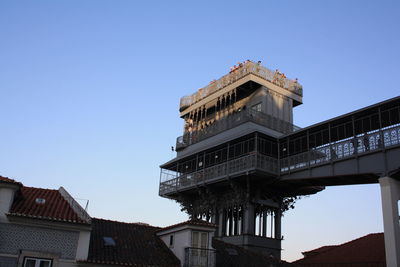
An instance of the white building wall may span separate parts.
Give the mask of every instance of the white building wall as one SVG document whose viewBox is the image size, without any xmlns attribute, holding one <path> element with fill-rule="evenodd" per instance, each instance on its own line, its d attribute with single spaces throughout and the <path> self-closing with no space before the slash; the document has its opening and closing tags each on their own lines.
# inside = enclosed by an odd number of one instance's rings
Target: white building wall
<svg viewBox="0 0 400 267">
<path fill-rule="evenodd" d="M 192 231 L 201 232 L 208 232 L 208 249 L 212 249 L 212 240 L 214 233 L 215 228 L 202 227 L 192 226 L 189 227 L 179 228 L 175 230 L 170 230 L 166 232 L 159 235 L 160 238 L 169 248 L 181 262 L 181 266 L 183 266 L 185 262 L 185 248 L 192 247 Z M 172 246 L 170 246 L 170 237 L 172 234 L 174 237 L 174 241 Z"/>
<path fill-rule="evenodd" d="M 162 236 L 161 235 L 161 239 L 170 249 L 180 261 L 182 266 L 183 266 L 185 259 L 185 248 L 191 246 L 191 231 L 190 229 L 187 229 L 172 233 Z M 170 237 L 171 235 L 175 236 L 173 237 L 174 241 L 172 246 L 170 246 Z"/>
<path fill-rule="evenodd" d="M 0 222 L 6 222 L 8 221 L 6 215 L 6 213 L 8 213 L 12 204 L 13 198 L 14 200 L 14 195 L 15 189 L 7 187 L 0 187 Z"/>
<path fill-rule="evenodd" d="M 81 231 L 79 232 L 79 236 L 76 254 L 76 260 L 86 260 L 88 256 L 89 247 L 90 243 L 90 236 L 91 232 L 89 231 Z"/>
</svg>

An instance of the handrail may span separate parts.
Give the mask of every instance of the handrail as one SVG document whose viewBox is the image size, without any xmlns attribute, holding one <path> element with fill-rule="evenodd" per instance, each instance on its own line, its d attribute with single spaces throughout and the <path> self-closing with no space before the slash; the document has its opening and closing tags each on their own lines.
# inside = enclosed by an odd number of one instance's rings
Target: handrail
<svg viewBox="0 0 400 267">
<path fill-rule="evenodd" d="M 400 125 L 397 124 L 390 127 L 386 127 L 382 129 L 373 131 L 368 133 L 361 134 L 353 138 L 348 138 L 335 142 L 325 144 L 302 153 L 281 159 L 281 166 L 280 173 L 282 174 L 309 167 L 328 163 L 347 158 L 355 157 L 361 154 L 372 152 L 391 147 L 396 145 L 400 145 Z"/>
<path fill-rule="evenodd" d="M 183 136 L 179 136 L 176 141 L 176 145 L 177 151 L 188 146 L 196 143 L 222 132 L 228 130 L 246 122 L 253 122 L 279 132 L 286 134 L 291 133 L 297 131 L 301 128 L 290 123 L 272 116 L 265 113 L 250 109 L 247 109 L 240 111 L 224 117 L 203 129 L 184 134 Z"/>
<path fill-rule="evenodd" d="M 223 76 L 219 79 L 200 89 L 195 93 L 191 95 L 182 97 L 180 100 L 180 108 L 181 110 L 197 102 L 231 84 L 241 78 L 249 74 L 253 74 L 258 76 L 277 85 L 290 91 L 302 97 L 302 86 L 295 80 L 288 79 L 285 75 L 281 73 L 277 70 L 273 71 L 257 63 L 251 61 L 247 61 L 243 63 L 240 63 L 238 67 L 229 73 Z"/>
<path fill-rule="evenodd" d="M 177 174 L 172 178 L 168 179 L 171 174 L 166 170 L 161 169 L 161 176 L 167 175 L 167 180 L 163 176 L 160 183 L 159 194 L 165 194 L 184 188 L 192 186 L 216 179 L 236 174 L 256 168 L 275 174 L 278 172 L 278 159 L 274 158 L 254 152 L 250 152 L 249 154 L 218 164 L 190 173 L 184 174 Z"/>
<path fill-rule="evenodd" d="M 284 174 L 303 169 L 317 166 L 348 158 L 351 158 L 400 145 L 400 124 L 396 124 L 391 126 L 358 135 L 353 138 L 348 138 L 338 141 L 324 144 L 318 147 L 312 148 L 305 152 L 284 158 L 278 159 L 270 157 L 254 151 L 244 156 L 237 158 L 187 174 L 170 173 L 170 171 L 162 169 L 162 176 L 165 175 L 160 184 L 160 195 L 170 193 L 180 189 L 196 185 L 211 180 L 216 179 L 243 172 L 256 168 L 274 174 Z"/>
</svg>

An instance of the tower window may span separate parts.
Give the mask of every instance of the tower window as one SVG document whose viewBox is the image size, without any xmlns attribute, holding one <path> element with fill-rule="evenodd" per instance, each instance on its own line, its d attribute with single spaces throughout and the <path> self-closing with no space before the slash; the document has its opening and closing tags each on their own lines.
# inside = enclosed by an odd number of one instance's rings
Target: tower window
<svg viewBox="0 0 400 267">
<path fill-rule="evenodd" d="M 169 245 L 171 248 L 174 244 L 174 236 L 172 235 L 170 235 Z"/>
</svg>

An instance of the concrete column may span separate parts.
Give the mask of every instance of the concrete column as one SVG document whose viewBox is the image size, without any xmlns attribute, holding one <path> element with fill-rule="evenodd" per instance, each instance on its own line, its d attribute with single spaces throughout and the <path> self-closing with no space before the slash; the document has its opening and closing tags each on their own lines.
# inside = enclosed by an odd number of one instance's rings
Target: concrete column
<svg viewBox="0 0 400 267">
<path fill-rule="evenodd" d="M 386 263 L 388 267 L 396 267 L 400 266 L 400 234 L 399 215 L 399 211 L 400 187 L 400 181 L 394 179 L 390 177 L 383 177 L 379 179 L 381 191 L 382 206 L 384 229 L 385 248 L 386 256 Z"/>
<path fill-rule="evenodd" d="M 255 212 L 254 205 L 250 203 L 248 203 L 245 205 L 244 214 L 244 227 L 243 232 L 244 234 L 255 235 Z"/>
<path fill-rule="evenodd" d="M 267 236 L 267 221 L 268 217 L 267 214 L 267 210 L 264 210 L 262 214 L 262 236 L 265 237 Z"/>
<path fill-rule="evenodd" d="M 211 220 L 210 222 L 216 225 L 217 225 L 217 227 L 214 232 L 214 236 L 218 236 L 219 232 L 219 213 L 217 209 L 215 208 L 213 208 L 213 211 L 211 215 Z"/>
<path fill-rule="evenodd" d="M 233 213 L 234 221 L 234 235 L 237 235 L 238 233 L 238 212 L 236 208 Z"/>
<path fill-rule="evenodd" d="M 219 209 L 218 212 L 218 232 L 217 236 L 220 237 L 224 236 L 223 235 L 224 223 L 224 218 L 223 209 Z"/>
<path fill-rule="evenodd" d="M 228 209 L 229 230 L 228 229 L 229 234 L 227 235 L 232 236 L 233 234 L 233 216 L 232 209 Z"/>
<path fill-rule="evenodd" d="M 279 208 L 275 210 L 275 238 L 277 239 L 281 239 L 281 221 L 282 213 L 280 209 Z"/>
</svg>

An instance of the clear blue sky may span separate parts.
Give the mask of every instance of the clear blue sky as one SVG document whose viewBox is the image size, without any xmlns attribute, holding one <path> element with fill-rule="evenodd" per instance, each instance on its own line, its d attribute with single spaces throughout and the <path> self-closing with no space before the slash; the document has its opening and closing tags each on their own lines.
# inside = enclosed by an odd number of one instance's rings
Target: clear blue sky
<svg viewBox="0 0 400 267">
<path fill-rule="evenodd" d="M 160 226 L 176 223 L 187 218 L 173 201 L 158 197 L 159 165 L 172 158 L 170 147 L 182 130 L 182 122 L 178 115 L 179 97 L 192 93 L 228 72 L 229 67 L 245 59 L 260 60 L 271 69 L 278 68 L 289 77 L 298 78 L 304 89 L 304 104 L 294 110 L 295 124 L 303 127 L 399 95 L 400 53 L 400 1 L 167 1 L 77 1 L 0 1 L 0 97 L 1 101 L 0 124 L 0 175 L 17 179 L 27 186 L 50 188 L 65 187 L 73 196 L 90 200 L 89 211 L 92 216 L 131 222 L 141 221 Z M 300 252 L 324 245 L 342 243 L 371 232 L 383 231 L 381 213 L 379 185 L 333 187 L 298 202 L 296 209 L 287 213 L 283 220 L 283 257 L 288 260 L 301 258 Z"/>
</svg>

